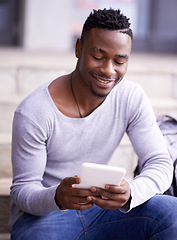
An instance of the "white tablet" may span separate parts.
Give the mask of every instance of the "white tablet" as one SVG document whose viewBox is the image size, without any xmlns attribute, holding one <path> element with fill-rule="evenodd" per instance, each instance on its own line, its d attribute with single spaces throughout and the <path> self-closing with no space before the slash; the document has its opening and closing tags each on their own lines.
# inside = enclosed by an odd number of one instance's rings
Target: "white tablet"
<svg viewBox="0 0 177 240">
<path fill-rule="evenodd" d="M 126 170 L 123 168 L 107 165 L 98 164 L 92 163 L 83 163 L 81 167 L 80 172 L 78 176 L 81 180 L 81 183 L 79 184 L 75 184 L 75 187 L 79 188 L 83 188 L 87 189 L 93 186 L 99 187 L 101 188 L 105 188 L 105 184 L 120 185 L 121 182 L 124 176 L 125 176 Z"/>
</svg>

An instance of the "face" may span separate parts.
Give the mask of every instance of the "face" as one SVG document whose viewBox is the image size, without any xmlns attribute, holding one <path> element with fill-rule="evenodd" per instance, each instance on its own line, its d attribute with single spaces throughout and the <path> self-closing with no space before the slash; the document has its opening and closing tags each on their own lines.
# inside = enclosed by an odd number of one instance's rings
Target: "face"
<svg viewBox="0 0 177 240">
<path fill-rule="evenodd" d="M 132 42 L 130 36 L 117 30 L 118 31 L 113 31 L 95 28 L 90 30 L 87 36 L 84 40 L 83 45 L 79 38 L 76 45 L 76 56 L 78 59 L 77 68 L 75 69 L 79 71 L 79 78 L 85 85 L 85 87 L 89 88 L 92 94 L 97 97 L 101 98 L 105 98 L 113 88 L 116 85 L 122 80 L 125 74 L 127 69 L 129 56 L 131 51 Z"/>
</svg>

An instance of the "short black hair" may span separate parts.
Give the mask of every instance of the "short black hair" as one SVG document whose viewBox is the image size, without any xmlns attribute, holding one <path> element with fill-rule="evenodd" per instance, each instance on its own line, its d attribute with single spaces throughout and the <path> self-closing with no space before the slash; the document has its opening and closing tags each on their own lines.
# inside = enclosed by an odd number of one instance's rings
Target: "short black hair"
<svg viewBox="0 0 177 240">
<path fill-rule="evenodd" d="M 81 41 L 83 42 L 84 39 L 89 31 L 93 28 L 97 28 L 109 30 L 123 30 L 120 32 L 128 34 L 133 40 L 133 35 L 132 31 L 130 27 L 131 23 L 129 22 L 129 18 L 128 18 L 124 15 L 121 13 L 120 9 L 115 10 L 111 8 L 109 9 L 104 8 L 103 10 L 100 9 L 96 10 L 94 9 L 90 14 L 84 23 L 81 35 Z"/>
</svg>

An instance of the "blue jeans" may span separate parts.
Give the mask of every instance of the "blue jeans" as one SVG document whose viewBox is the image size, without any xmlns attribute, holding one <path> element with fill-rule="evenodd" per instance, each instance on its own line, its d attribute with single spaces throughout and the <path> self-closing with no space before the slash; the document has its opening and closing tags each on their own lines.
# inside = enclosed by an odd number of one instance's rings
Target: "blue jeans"
<svg viewBox="0 0 177 240">
<path fill-rule="evenodd" d="M 176 240 L 177 238 L 177 198 L 163 195 L 155 196 L 145 203 L 133 209 L 127 213 L 123 213 L 118 210 L 105 210 L 95 206 L 90 209 L 82 211 L 70 210 L 62 212 L 56 211 L 42 217 L 25 214 L 17 221 L 13 228 L 11 238 L 13 240 L 77 240 L 131 240 Z"/>
</svg>

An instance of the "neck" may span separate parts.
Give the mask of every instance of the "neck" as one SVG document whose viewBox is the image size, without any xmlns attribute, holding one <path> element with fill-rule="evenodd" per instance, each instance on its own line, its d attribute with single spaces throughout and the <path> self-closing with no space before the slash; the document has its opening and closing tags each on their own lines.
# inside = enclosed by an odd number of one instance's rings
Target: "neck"
<svg viewBox="0 0 177 240">
<path fill-rule="evenodd" d="M 81 77 L 77 72 L 78 71 L 74 71 L 72 74 L 72 86 L 77 103 L 79 107 L 78 111 L 80 110 L 82 118 L 83 117 L 87 116 L 97 108 L 105 99 L 106 98 L 100 98 L 96 96 L 92 93 L 90 88 L 89 88 Z"/>
<path fill-rule="evenodd" d="M 74 92 L 73 85 L 72 81 L 73 73 L 71 73 L 70 80 L 70 85 L 71 89 L 75 102 L 77 106 L 80 117 L 81 119 L 83 117 L 81 113 L 81 111 L 77 100 L 76 96 Z"/>
</svg>

